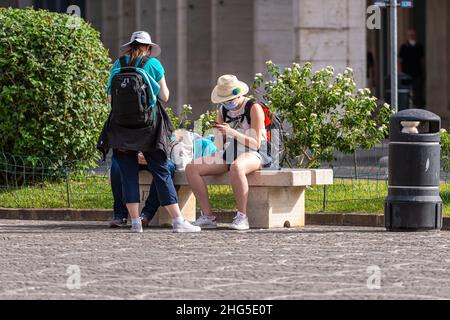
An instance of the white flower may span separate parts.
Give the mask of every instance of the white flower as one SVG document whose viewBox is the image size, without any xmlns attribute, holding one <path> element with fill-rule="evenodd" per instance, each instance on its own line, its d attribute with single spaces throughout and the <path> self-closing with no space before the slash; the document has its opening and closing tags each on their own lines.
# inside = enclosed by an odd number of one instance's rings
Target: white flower
<svg viewBox="0 0 450 320">
<path fill-rule="evenodd" d="M 262 73 L 256 73 L 255 78 L 262 78 L 263 77 Z"/>
<path fill-rule="evenodd" d="M 267 65 L 272 65 L 273 63 L 273 61 L 271 60 L 269 60 L 267 61 L 266 62 Z"/>
</svg>

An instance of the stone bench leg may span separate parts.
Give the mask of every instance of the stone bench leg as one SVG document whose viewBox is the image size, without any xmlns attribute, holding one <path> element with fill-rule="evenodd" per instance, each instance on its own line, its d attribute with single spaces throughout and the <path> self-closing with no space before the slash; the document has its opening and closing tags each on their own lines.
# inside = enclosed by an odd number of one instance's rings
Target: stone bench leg
<svg viewBox="0 0 450 320">
<path fill-rule="evenodd" d="M 272 228 L 295 227 L 305 227 L 305 187 L 249 187 L 248 211 L 249 223 L 251 228 Z"/>
<path fill-rule="evenodd" d="M 184 218 L 187 220 L 192 222 L 196 220 L 196 200 L 194 195 L 190 187 L 186 186 L 177 186 L 178 198 L 180 209 Z M 168 213 L 164 209 L 160 208 L 150 224 L 150 226 L 155 227 L 169 226 L 172 225 L 172 220 Z M 140 184 L 140 194 L 141 198 L 140 211 L 141 212 L 145 204 L 145 202 L 148 196 L 151 184 L 151 178 L 149 183 L 147 180 L 145 184 Z"/>
</svg>

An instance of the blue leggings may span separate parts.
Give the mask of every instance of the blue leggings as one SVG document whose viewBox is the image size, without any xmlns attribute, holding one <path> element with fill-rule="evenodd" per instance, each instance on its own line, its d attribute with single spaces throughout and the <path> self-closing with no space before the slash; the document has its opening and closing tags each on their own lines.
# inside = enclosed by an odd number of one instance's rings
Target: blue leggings
<svg viewBox="0 0 450 320">
<path fill-rule="evenodd" d="M 145 152 L 144 156 L 148 164 L 148 170 L 151 172 L 159 201 L 161 206 L 163 207 L 179 203 L 178 202 L 177 195 L 173 181 L 169 165 L 169 161 L 162 151 L 158 151 L 154 152 Z M 139 175 L 138 152 L 132 151 L 121 152 L 123 151 L 114 150 L 114 155 L 120 170 L 122 178 L 122 185 L 123 189 L 124 203 L 140 203 L 139 184 Z"/>
</svg>

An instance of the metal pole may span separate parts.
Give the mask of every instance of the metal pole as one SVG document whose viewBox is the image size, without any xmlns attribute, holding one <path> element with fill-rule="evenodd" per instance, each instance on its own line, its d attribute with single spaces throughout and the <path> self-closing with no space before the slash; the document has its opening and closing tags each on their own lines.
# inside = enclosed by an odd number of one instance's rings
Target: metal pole
<svg viewBox="0 0 450 320">
<path fill-rule="evenodd" d="M 390 15 L 391 49 L 391 105 L 396 114 L 398 111 L 398 71 L 397 56 L 398 58 L 397 47 L 398 38 L 397 31 L 397 0 L 391 0 L 390 11 Z"/>
<path fill-rule="evenodd" d="M 71 208 L 71 204 L 70 189 L 70 184 L 69 169 L 66 165 L 65 168 L 65 175 L 66 185 L 67 203 L 67 208 Z"/>
<path fill-rule="evenodd" d="M 385 84 L 386 79 L 385 66 L 385 34 L 382 30 L 384 29 L 378 31 L 379 43 L 379 50 L 378 59 L 379 71 L 378 75 L 379 83 L 379 91 L 378 93 L 379 97 L 386 97 Z M 384 10 L 382 15 L 381 16 L 383 29 L 386 25 L 386 18 L 385 20 Z"/>
</svg>

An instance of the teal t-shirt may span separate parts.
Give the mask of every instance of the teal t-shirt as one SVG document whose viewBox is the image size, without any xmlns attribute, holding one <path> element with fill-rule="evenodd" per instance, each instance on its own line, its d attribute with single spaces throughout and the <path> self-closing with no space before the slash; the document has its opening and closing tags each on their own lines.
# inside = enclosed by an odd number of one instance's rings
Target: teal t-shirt
<svg viewBox="0 0 450 320">
<path fill-rule="evenodd" d="M 165 72 L 164 68 L 159 60 L 155 58 L 151 58 L 148 63 L 147 63 L 143 69 L 147 72 L 149 76 L 153 78 L 157 83 L 162 79 L 165 73 Z M 111 75 L 108 84 L 108 95 L 110 95 L 111 84 L 113 76 L 113 72 L 111 72 Z M 111 71 L 117 68 L 120 68 L 120 63 L 119 59 L 117 60 L 116 60 L 111 70 Z M 156 86 L 152 86 L 153 91 L 156 96 L 159 94 L 160 88 Z M 127 65 L 130 61 L 130 57 L 126 55 L 126 59 Z M 142 58 L 136 62 L 135 66 L 137 67 L 140 63 L 142 59 Z"/>
</svg>

